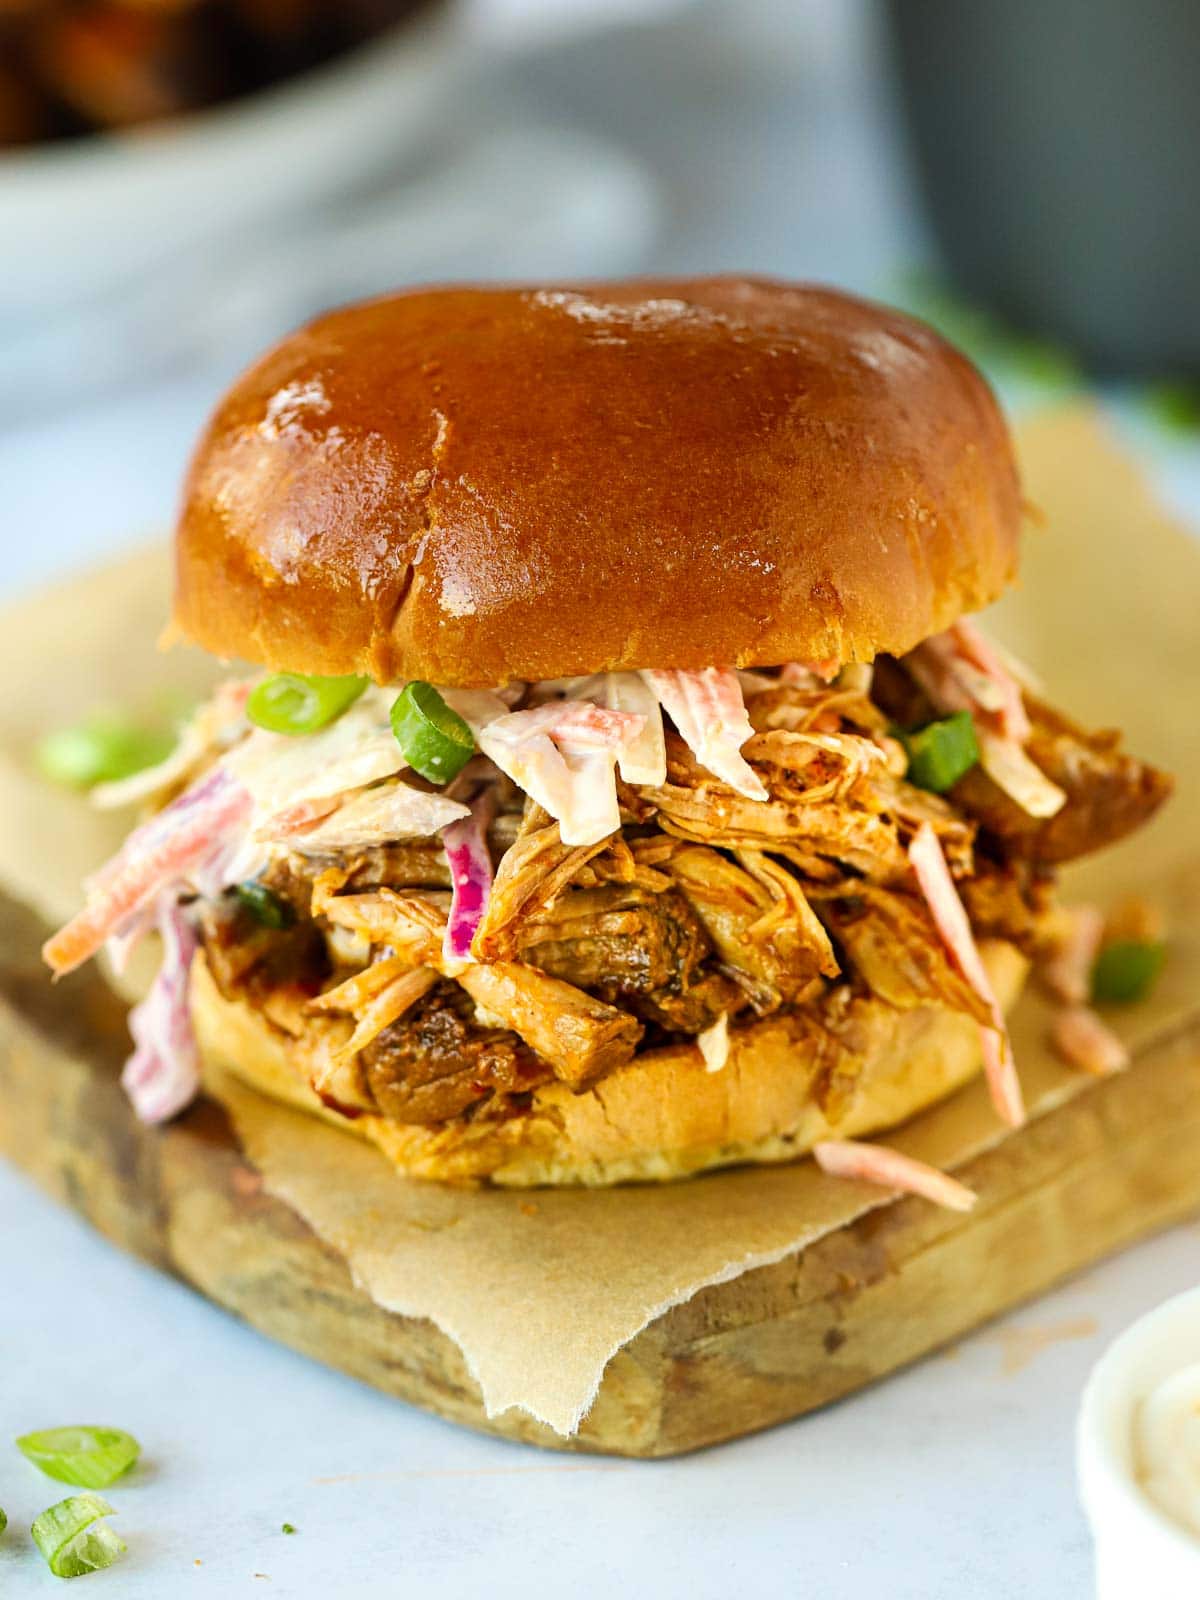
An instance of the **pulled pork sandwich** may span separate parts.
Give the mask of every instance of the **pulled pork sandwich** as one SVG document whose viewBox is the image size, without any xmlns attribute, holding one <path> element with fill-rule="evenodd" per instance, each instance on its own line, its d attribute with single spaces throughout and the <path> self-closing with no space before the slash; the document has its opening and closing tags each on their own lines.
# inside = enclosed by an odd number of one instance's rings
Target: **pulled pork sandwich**
<svg viewBox="0 0 1200 1600">
<path fill-rule="evenodd" d="M 44 951 L 56 973 L 159 928 L 164 964 L 131 1022 L 136 1048 L 124 1080 L 140 1114 L 160 1120 L 187 1104 L 204 1060 L 374 1141 L 404 1174 L 525 1185 L 664 1179 L 726 1164 L 786 1160 L 821 1145 L 835 1169 L 867 1173 L 853 1136 L 891 1127 L 985 1069 L 999 1115 L 1015 1126 L 1024 1111 L 1003 1017 L 1047 928 L 1056 866 L 1123 836 L 1155 812 L 1170 782 L 1050 707 L 968 617 L 997 597 L 1016 573 L 1021 501 L 1009 438 L 989 388 L 965 359 L 919 322 L 844 295 L 768 281 L 701 279 L 536 290 L 459 288 L 414 291 L 329 314 L 283 342 L 236 384 L 211 421 L 191 465 L 177 541 L 177 626 L 217 656 L 253 661 L 268 675 L 225 683 L 195 716 L 165 764 L 100 793 L 100 801 L 147 803 L 148 816 L 88 886 L 86 906 Z"/>
</svg>

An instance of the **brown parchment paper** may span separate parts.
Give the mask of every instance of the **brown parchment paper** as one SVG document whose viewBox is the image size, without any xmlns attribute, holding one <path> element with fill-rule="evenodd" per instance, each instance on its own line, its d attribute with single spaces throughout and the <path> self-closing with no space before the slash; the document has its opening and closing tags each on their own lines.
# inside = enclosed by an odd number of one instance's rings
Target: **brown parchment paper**
<svg viewBox="0 0 1200 1600">
<path fill-rule="evenodd" d="M 612 1355 L 664 1310 L 709 1285 L 781 1258 L 886 1200 L 878 1191 L 825 1178 L 811 1163 L 717 1174 L 676 1185 L 606 1191 L 465 1192 L 402 1181 L 359 1141 L 223 1080 L 214 1085 L 264 1182 L 346 1257 L 357 1280 L 389 1310 L 431 1319 L 459 1344 L 492 1416 L 517 1406 L 564 1435 L 578 1428 Z M 1137 887 L 1164 901 L 1173 924 L 1171 961 L 1153 1000 L 1114 1019 L 1135 1052 L 1200 1009 L 1200 738 L 1200 543 L 1169 523 L 1093 413 L 1075 410 L 1029 422 L 1019 439 L 1027 492 L 1047 516 L 1047 529 L 1026 536 L 1023 586 L 998 607 L 988 625 L 1042 674 L 1052 697 L 1084 720 L 1126 728 L 1132 749 L 1176 771 L 1180 792 L 1166 814 L 1142 835 L 1067 876 L 1066 893 L 1106 900 Z M 201 687 L 213 669 L 193 652 L 154 653 L 166 602 L 166 559 L 159 550 L 37 598 L 6 619 L 0 645 L 8 697 L 0 717 L 0 881 L 55 919 L 75 908 L 80 876 L 118 842 L 125 821 L 92 814 L 78 799 L 46 789 L 28 771 L 28 747 L 35 734 L 95 703 L 144 704 L 155 686 Z M 977 1083 L 889 1138 L 900 1148 L 951 1170 L 1005 1136 Z M 1014 1047 L 1033 1116 L 1088 1090 L 1093 1081 L 1060 1065 L 1044 1046 L 1047 1005 L 1030 992 L 1013 1020 Z"/>
</svg>

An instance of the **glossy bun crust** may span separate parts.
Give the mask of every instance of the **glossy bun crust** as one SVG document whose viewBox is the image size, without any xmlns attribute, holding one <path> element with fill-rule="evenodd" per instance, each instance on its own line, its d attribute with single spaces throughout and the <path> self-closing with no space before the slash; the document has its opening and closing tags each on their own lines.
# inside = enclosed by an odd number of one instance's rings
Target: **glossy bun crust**
<svg viewBox="0 0 1200 1600">
<path fill-rule="evenodd" d="M 1015 574 L 1021 499 L 1008 435 L 993 397 L 975 368 L 927 327 L 900 314 L 842 294 L 766 280 L 714 278 L 535 289 L 458 287 L 412 291 L 330 313 L 289 337 L 240 379 L 217 410 L 193 457 L 178 533 L 176 617 L 185 632 L 212 652 L 280 669 L 477 686 L 637 667 L 757 666 L 795 659 L 868 659 L 880 651 L 900 652 L 995 598 Z"/>
<path fill-rule="evenodd" d="M 709 1072 L 695 1044 L 683 1043 L 647 1050 L 580 1093 L 557 1081 L 534 1090 L 528 1110 L 498 1118 L 479 1115 L 432 1126 L 406 1125 L 369 1114 L 350 1120 L 326 1109 L 308 1085 L 308 1057 L 323 1053 L 318 1023 L 296 1038 L 280 1031 L 247 1001 L 222 998 L 202 956 L 192 968 L 191 1008 L 207 1073 L 228 1072 L 269 1096 L 314 1114 L 375 1144 L 404 1176 L 447 1182 L 485 1182 L 512 1187 L 587 1185 L 669 1180 L 729 1165 L 793 1160 L 824 1138 L 858 1137 L 894 1127 L 979 1074 L 981 1060 L 978 1024 L 964 1015 L 928 1006 L 902 1011 L 867 997 L 855 1012 L 853 1050 L 839 1094 L 822 1095 L 811 1035 L 784 1013 L 732 1029 L 729 1059 L 721 1071 Z M 979 947 L 993 987 L 1005 1011 L 1016 1000 L 1028 966 L 1013 945 L 986 940 Z"/>
</svg>

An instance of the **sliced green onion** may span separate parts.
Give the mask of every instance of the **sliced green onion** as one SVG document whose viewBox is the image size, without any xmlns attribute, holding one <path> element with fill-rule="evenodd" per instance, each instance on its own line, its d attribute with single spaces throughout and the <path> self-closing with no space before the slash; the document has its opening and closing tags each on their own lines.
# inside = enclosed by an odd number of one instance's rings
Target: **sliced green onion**
<svg viewBox="0 0 1200 1600">
<path fill-rule="evenodd" d="M 366 690 L 368 679 L 359 676 L 327 677 L 280 673 L 266 678 L 253 689 L 247 701 L 247 715 L 250 721 L 266 730 L 285 735 L 302 735 L 317 731 L 336 719 Z"/>
<path fill-rule="evenodd" d="M 14 1441 L 26 1458 L 48 1476 L 62 1482 L 93 1489 L 108 1487 L 133 1466 L 140 1454 L 139 1442 L 124 1430 L 89 1425 L 47 1429 L 27 1434 Z"/>
<path fill-rule="evenodd" d="M 295 919 L 293 908 L 263 884 L 250 880 L 237 885 L 234 891 L 242 908 L 261 926 L 272 929 L 283 929 L 291 926 Z"/>
<path fill-rule="evenodd" d="M 282 1534 L 289 1535 L 295 1534 L 297 1530 L 295 1526 L 289 1522 L 284 1522 L 281 1528 Z"/>
<path fill-rule="evenodd" d="M 1165 957 L 1165 947 L 1161 941 L 1120 940 L 1112 942 L 1101 949 L 1092 971 L 1092 995 L 1095 1000 L 1110 1003 L 1130 1003 L 1143 998 L 1151 989 L 1161 970 Z"/>
<path fill-rule="evenodd" d="M 62 1578 L 76 1577 L 111 1566 L 127 1548 L 125 1542 L 106 1525 L 98 1522 L 99 1518 L 114 1514 L 111 1505 L 99 1495 L 87 1493 L 65 1499 L 42 1512 L 31 1525 L 32 1536 L 53 1574 Z"/>
<path fill-rule="evenodd" d="M 0 1534 L 1 1536 L 7 1527 L 7 1516 L 3 1508 L 0 1506 Z"/>
<path fill-rule="evenodd" d="M 1200 431 L 1200 386 L 1181 382 L 1165 382 L 1151 387 L 1146 396 L 1152 414 L 1162 427 L 1171 433 L 1188 435 Z"/>
<path fill-rule="evenodd" d="M 935 277 L 924 273 L 908 275 L 900 296 L 907 306 L 970 356 L 985 371 L 1016 378 L 1057 390 L 1074 390 L 1082 387 L 1083 379 L 1077 360 L 1060 346 L 1022 334 L 985 309 L 948 291 Z"/>
<path fill-rule="evenodd" d="M 54 731 L 41 740 L 35 751 L 36 763 L 45 777 L 66 787 L 86 789 L 103 782 L 114 782 L 155 765 L 164 760 L 174 747 L 175 737 L 169 732 L 141 727 L 113 716 L 94 716 L 75 726 Z"/>
<path fill-rule="evenodd" d="M 908 781 L 921 788 L 937 793 L 944 793 L 979 761 L 979 750 L 971 714 L 965 710 L 910 732 L 899 731 L 898 735 L 909 757 Z"/>
<path fill-rule="evenodd" d="M 392 729 L 406 759 L 414 771 L 431 782 L 442 784 L 450 782 L 461 770 L 477 747 L 467 722 L 449 707 L 437 690 L 427 682 L 413 681 L 406 685 L 390 711 Z"/>
</svg>

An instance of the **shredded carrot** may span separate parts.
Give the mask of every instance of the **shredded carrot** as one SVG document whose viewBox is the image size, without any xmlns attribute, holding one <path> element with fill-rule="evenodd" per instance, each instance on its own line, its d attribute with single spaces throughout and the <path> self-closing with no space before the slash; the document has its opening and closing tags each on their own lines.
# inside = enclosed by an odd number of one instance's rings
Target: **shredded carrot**
<svg viewBox="0 0 1200 1600">
<path fill-rule="evenodd" d="M 1125 1069 L 1129 1064 L 1129 1054 L 1124 1044 L 1093 1010 L 1083 1005 L 1065 1007 L 1055 1015 L 1050 1028 L 1050 1039 L 1054 1048 L 1068 1063 L 1096 1076 L 1105 1076 Z"/>
<path fill-rule="evenodd" d="M 745 706 L 741 684 L 735 671 L 713 668 L 698 670 L 645 670 L 642 675 L 674 722 L 676 729 L 702 766 L 747 799 L 767 800 L 768 792 L 759 776 L 739 752 L 754 734 Z"/>
<path fill-rule="evenodd" d="M 963 656 L 986 677 L 995 688 L 1001 702 L 999 713 L 1000 731 L 1019 744 L 1026 743 L 1032 731 L 1024 706 L 1020 685 L 1007 668 L 997 652 L 975 624 L 961 617 L 951 628 L 950 633 Z"/>
<path fill-rule="evenodd" d="M 1039 975 L 1047 989 L 1058 999 L 1068 1005 L 1082 1005 L 1088 997 L 1092 970 L 1104 931 L 1104 915 L 1096 905 L 1084 904 L 1064 909 L 1062 916 L 1064 930 L 1050 959 L 1043 964 Z"/>
<path fill-rule="evenodd" d="M 249 793 L 218 767 L 130 835 L 119 853 L 90 880 L 85 907 L 43 945 L 42 956 L 57 976 L 71 971 L 93 956 L 103 943 L 168 885 L 185 880 L 188 874 L 218 850 L 231 831 L 246 821 L 251 805 Z"/>
<path fill-rule="evenodd" d="M 921 823 L 907 853 L 944 944 L 963 975 L 991 1010 L 993 1025 L 982 1028 L 981 1037 L 985 1070 L 993 1101 L 1000 1116 L 1013 1127 L 1021 1126 L 1025 1119 L 1024 1106 L 1003 1015 L 977 947 L 966 912 L 953 881 L 936 834 L 928 822 Z"/>
<path fill-rule="evenodd" d="M 331 815 L 341 806 L 347 797 L 344 792 L 320 797 L 302 800 L 273 814 L 255 830 L 255 837 L 262 840 L 281 840 L 306 832 Z"/>
<path fill-rule="evenodd" d="M 944 1207 L 965 1212 L 973 1207 L 978 1197 L 973 1191 L 937 1168 L 885 1146 L 865 1141 L 819 1141 L 814 1147 L 814 1155 L 822 1170 L 834 1176 L 877 1185 L 896 1191 L 918 1195 Z"/>
</svg>

